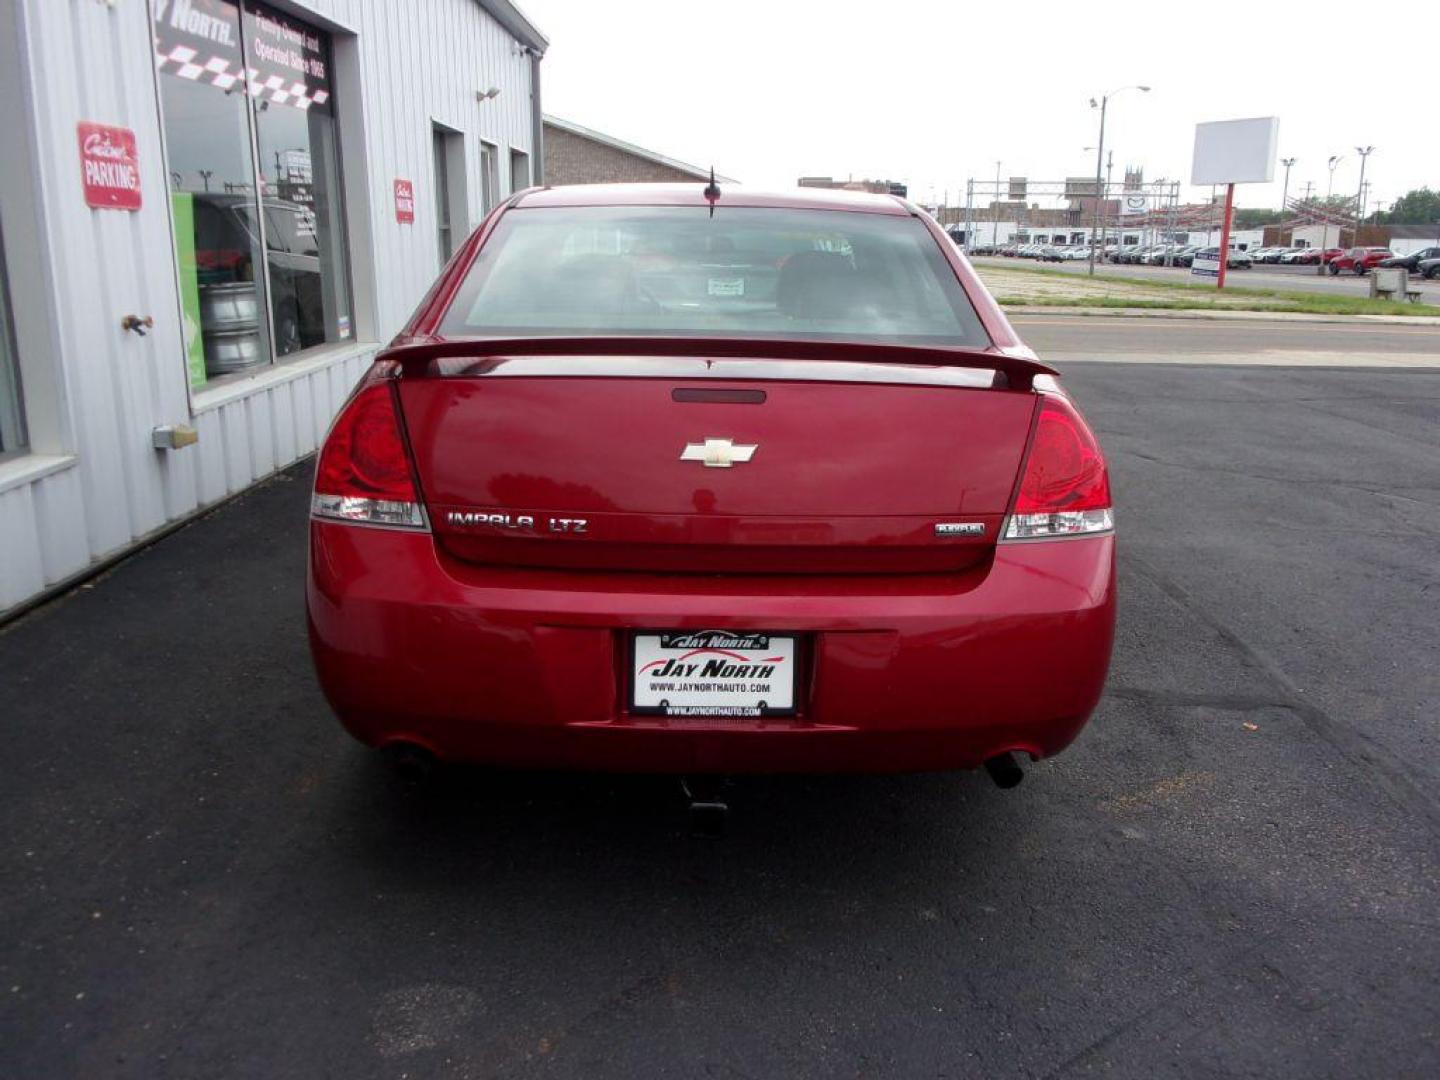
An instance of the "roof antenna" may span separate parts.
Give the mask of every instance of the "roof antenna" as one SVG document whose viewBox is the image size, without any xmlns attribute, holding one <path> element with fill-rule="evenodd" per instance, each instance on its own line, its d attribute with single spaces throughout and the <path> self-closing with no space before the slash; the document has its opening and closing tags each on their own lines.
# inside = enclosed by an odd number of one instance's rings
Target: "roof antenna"
<svg viewBox="0 0 1440 1080">
<path fill-rule="evenodd" d="M 710 217 L 713 218 L 716 200 L 717 201 L 722 193 L 716 181 L 713 164 L 710 169 L 710 175 L 708 184 L 703 190 L 704 197 L 709 201 L 710 207 Z"/>
</svg>

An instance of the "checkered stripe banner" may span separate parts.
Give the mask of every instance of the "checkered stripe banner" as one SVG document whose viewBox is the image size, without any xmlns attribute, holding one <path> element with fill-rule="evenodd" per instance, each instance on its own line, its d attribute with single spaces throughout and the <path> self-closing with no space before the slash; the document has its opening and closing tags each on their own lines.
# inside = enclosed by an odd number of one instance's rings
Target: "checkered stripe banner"
<svg viewBox="0 0 1440 1080">
<path fill-rule="evenodd" d="M 265 75 L 253 68 L 241 69 L 224 56 L 201 57 L 195 49 L 184 45 L 175 45 L 166 52 L 156 51 L 156 63 L 159 70 L 187 80 L 208 83 L 228 93 L 240 82 L 252 98 L 263 97 L 277 104 L 287 104 L 305 111 L 312 105 L 325 105 L 330 95 L 325 89 L 310 90 L 305 84 L 278 74 Z"/>
</svg>

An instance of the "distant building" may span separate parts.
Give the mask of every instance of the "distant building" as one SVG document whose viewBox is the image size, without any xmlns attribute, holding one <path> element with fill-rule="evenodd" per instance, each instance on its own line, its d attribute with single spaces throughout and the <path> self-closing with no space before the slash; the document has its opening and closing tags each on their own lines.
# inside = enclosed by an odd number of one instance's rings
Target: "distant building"
<svg viewBox="0 0 1440 1080">
<path fill-rule="evenodd" d="M 1440 245 L 1440 225 L 1383 224 L 1363 226 L 1359 231 L 1358 244 L 1362 246 L 1387 246 L 1398 255 L 1406 255 L 1430 246 Z M 1325 243 L 1332 247 L 1351 247 L 1358 242 L 1353 229 L 1332 225 L 1327 228 L 1319 224 L 1285 223 L 1264 228 L 1265 245 L 1318 247 Z"/>
<path fill-rule="evenodd" d="M 804 187 L 832 189 L 895 195 L 904 198 L 908 196 L 908 186 L 902 183 L 889 180 L 839 180 L 826 176 L 808 176 L 797 179 L 797 186 Z"/>
<path fill-rule="evenodd" d="M 709 178 L 711 168 L 688 164 L 547 113 L 543 119 L 544 136 L 543 153 L 545 182 L 551 185 L 650 182 L 662 183 L 703 181 Z M 731 178 L 717 175 L 717 181 L 734 183 Z"/>
</svg>

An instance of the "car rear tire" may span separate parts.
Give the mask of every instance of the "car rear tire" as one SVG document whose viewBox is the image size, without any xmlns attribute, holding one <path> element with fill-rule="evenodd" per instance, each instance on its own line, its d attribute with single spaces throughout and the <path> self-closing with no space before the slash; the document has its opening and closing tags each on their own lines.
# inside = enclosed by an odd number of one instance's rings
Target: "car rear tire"
<svg viewBox="0 0 1440 1080">
<path fill-rule="evenodd" d="M 1440 266 L 1434 266 L 1426 269 L 1423 276 L 1427 279 L 1435 279 L 1440 278 Z"/>
<path fill-rule="evenodd" d="M 1338 276 L 1340 272 L 1339 267 L 1332 261 L 1328 266 L 1330 274 L 1333 276 Z"/>
</svg>

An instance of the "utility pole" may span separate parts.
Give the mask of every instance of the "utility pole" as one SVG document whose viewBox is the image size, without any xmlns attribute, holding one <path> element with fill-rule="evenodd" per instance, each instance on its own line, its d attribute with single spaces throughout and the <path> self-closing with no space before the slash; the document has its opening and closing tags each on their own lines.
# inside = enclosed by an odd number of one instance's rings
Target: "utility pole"
<svg viewBox="0 0 1440 1080">
<path fill-rule="evenodd" d="M 1362 223 L 1365 195 L 1365 174 L 1366 162 L 1369 155 L 1376 148 L 1372 146 L 1358 147 L 1357 145 L 1356 150 L 1361 159 L 1359 186 L 1357 193 L 1357 212 L 1354 238 L 1355 244 L 1359 245 L 1359 231 Z"/>
<path fill-rule="evenodd" d="M 965 221 L 965 252 L 968 257 L 973 247 L 973 219 L 972 215 L 974 184 L 974 179 L 967 179 Z"/>
<path fill-rule="evenodd" d="M 1307 203 L 1313 198 L 1314 181 L 1307 181 L 1305 186 L 1304 199 Z"/>
<path fill-rule="evenodd" d="M 992 232 L 992 248 L 998 248 L 998 221 L 1000 210 L 1001 168 L 1002 163 L 997 160 L 996 165 L 995 211 Z"/>
<path fill-rule="evenodd" d="M 1105 186 L 1104 193 L 1107 197 L 1112 185 L 1113 150 L 1107 152 L 1106 157 Z M 1108 215 L 1102 217 L 1101 232 L 1102 247 L 1108 237 Z M 1092 229 L 1092 248 L 1094 238 Z"/>
</svg>

